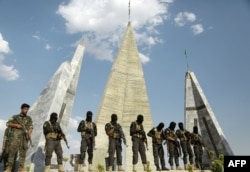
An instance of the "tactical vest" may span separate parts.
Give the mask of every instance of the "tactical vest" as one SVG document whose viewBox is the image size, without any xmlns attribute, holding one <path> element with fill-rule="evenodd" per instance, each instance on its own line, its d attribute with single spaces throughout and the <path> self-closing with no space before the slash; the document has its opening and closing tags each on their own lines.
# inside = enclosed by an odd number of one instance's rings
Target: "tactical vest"
<svg viewBox="0 0 250 172">
<path fill-rule="evenodd" d="M 172 130 L 169 128 L 167 128 L 167 131 L 169 131 L 169 136 L 173 138 L 175 140 L 177 140 L 177 135 L 176 135 L 174 130 Z"/>
<path fill-rule="evenodd" d="M 152 141 L 158 144 L 162 144 L 163 139 L 162 136 L 162 130 L 160 131 L 158 131 L 155 127 L 154 131 L 155 139 Z"/>
<path fill-rule="evenodd" d="M 188 140 L 185 134 L 186 132 L 186 130 L 179 130 L 176 132 L 178 132 L 180 140 L 183 141 L 187 141 Z"/>
<path fill-rule="evenodd" d="M 58 137 L 58 133 L 56 132 L 54 127 L 57 127 L 58 123 L 55 124 L 55 126 L 52 125 L 50 121 L 45 121 L 50 125 L 45 126 L 48 127 L 50 127 L 52 130 L 52 132 L 47 133 L 45 137 L 47 138 L 45 139 L 57 139 Z"/>
<path fill-rule="evenodd" d="M 93 130 L 93 123 L 91 122 L 83 121 L 83 123 L 84 127 L 85 127 L 90 130 Z M 86 133 L 86 132 L 85 130 L 81 132 L 82 137 L 83 136 L 87 136 L 85 135 L 89 133 Z"/>
<path fill-rule="evenodd" d="M 109 136 L 110 137 L 116 139 L 120 139 L 121 138 L 121 134 L 119 130 L 120 130 L 120 129 L 116 127 L 120 127 L 118 123 L 117 124 L 116 126 L 115 126 L 110 123 L 109 124 L 110 126 L 114 128 L 113 134 L 112 132 Z"/>
<path fill-rule="evenodd" d="M 198 134 L 193 133 L 192 140 L 193 144 L 202 144 L 202 140 L 200 135 Z"/>
<path fill-rule="evenodd" d="M 134 124 L 135 122 L 136 128 L 135 126 L 136 130 L 143 130 L 142 124 L 138 124 L 135 120 Z M 143 136 L 142 134 L 136 133 L 137 134 L 133 134 L 133 136 L 140 138 L 144 137 Z"/>
</svg>

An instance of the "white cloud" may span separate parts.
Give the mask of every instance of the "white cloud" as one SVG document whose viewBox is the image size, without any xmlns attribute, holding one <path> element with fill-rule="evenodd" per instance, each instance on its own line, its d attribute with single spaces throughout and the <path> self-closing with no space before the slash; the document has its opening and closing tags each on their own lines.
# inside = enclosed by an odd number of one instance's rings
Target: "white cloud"
<svg viewBox="0 0 250 172">
<path fill-rule="evenodd" d="M 50 50 L 51 48 L 50 44 L 47 43 L 45 47 L 46 50 Z"/>
<path fill-rule="evenodd" d="M 38 40 L 42 39 L 39 37 L 41 36 L 36 35 L 32 35 L 32 37 Z"/>
<path fill-rule="evenodd" d="M 142 63 L 146 63 L 150 61 L 150 58 L 147 56 L 141 53 L 139 53 L 139 56 Z"/>
<path fill-rule="evenodd" d="M 196 19 L 196 15 L 194 13 L 188 12 L 179 12 L 175 18 L 174 20 L 177 25 L 181 27 L 182 27 L 186 24 L 192 22 L 194 22 Z"/>
<path fill-rule="evenodd" d="M 12 52 L 11 51 L 9 47 L 9 45 L 7 41 L 3 39 L 1 32 L 0 34 L 0 77 L 5 79 L 8 80 L 15 80 L 19 77 L 19 73 L 17 69 L 15 69 L 13 65 L 7 66 L 9 65 L 4 64 L 4 58 L 5 58 L 4 54 L 8 54 Z"/>
<path fill-rule="evenodd" d="M 200 34 L 204 31 L 203 26 L 202 24 L 195 24 L 197 25 L 193 25 L 190 27 L 194 35 L 196 35 Z"/>
<path fill-rule="evenodd" d="M 78 125 L 79 125 L 79 121 L 77 119 L 71 118 L 70 117 L 69 124 L 69 129 L 75 129 L 73 130 L 77 129 Z"/>
<path fill-rule="evenodd" d="M 8 42 L 4 40 L 1 33 L 0 34 L 0 53 L 5 53 L 6 54 L 10 53 L 10 50 Z"/>
<path fill-rule="evenodd" d="M 98 59 L 112 61 L 114 56 L 115 56 L 113 50 L 119 46 L 128 20 L 128 1 L 106 0 L 72 0 L 68 3 L 62 3 L 59 7 L 57 13 L 63 17 L 67 21 L 65 23 L 68 33 L 72 34 L 75 33 L 83 33 L 85 37 L 86 47 L 86 51 Z M 158 37 L 157 26 L 162 24 L 168 17 L 168 5 L 174 1 L 170 0 L 137 0 L 131 2 L 131 21 L 135 31 L 136 38 L 140 37 L 141 39 L 137 42 L 139 46 L 144 46 L 148 49 L 153 45 L 161 42 Z"/>
</svg>

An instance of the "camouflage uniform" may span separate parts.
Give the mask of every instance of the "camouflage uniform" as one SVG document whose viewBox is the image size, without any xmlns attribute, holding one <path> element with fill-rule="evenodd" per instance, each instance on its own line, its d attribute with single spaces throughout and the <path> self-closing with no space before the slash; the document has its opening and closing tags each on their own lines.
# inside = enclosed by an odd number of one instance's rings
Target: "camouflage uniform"
<svg viewBox="0 0 250 172">
<path fill-rule="evenodd" d="M 168 127 L 165 131 L 165 135 L 167 139 L 167 148 L 169 155 L 169 161 L 168 161 L 172 169 L 174 164 L 173 160 L 174 158 L 176 166 L 178 169 L 179 165 L 179 158 L 180 154 L 179 152 L 180 150 L 178 148 L 178 144 L 177 135 L 176 135 L 174 130 L 172 130 L 169 128 Z M 170 137 L 174 139 L 174 142 L 173 140 L 169 140 L 168 137 Z"/>
<path fill-rule="evenodd" d="M 8 164 L 8 168 L 11 169 L 14 164 L 15 158 L 18 151 L 19 153 L 19 169 L 23 169 L 24 168 L 24 164 L 28 147 L 28 142 L 25 135 L 23 130 L 25 130 L 25 129 L 11 128 L 11 138 L 12 138 L 9 145 Z M 20 123 L 26 128 L 27 131 L 33 128 L 32 122 L 32 118 L 30 116 L 24 115 L 20 113 L 19 115 L 15 115 L 10 118 L 7 123 L 7 125 L 8 127 L 9 123 L 17 124 L 21 124 Z"/>
<path fill-rule="evenodd" d="M 88 160 L 89 164 L 92 164 L 93 156 L 93 151 L 95 142 L 95 138 L 97 135 L 97 128 L 95 123 L 94 122 L 90 122 L 82 120 L 79 125 L 77 131 L 80 132 L 81 132 L 81 138 L 82 136 L 80 151 L 81 155 L 80 157 L 79 164 L 83 164 L 84 160 L 85 160 L 86 152 L 87 150 L 88 156 Z"/>
<path fill-rule="evenodd" d="M 6 169 L 7 165 L 9 150 L 9 145 L 12 138 L 10 137 L 12 137 L 11 134 L 12 134 L 11 132 L 11 128 L 9 127 L 8 126 L 5 130 L 3 140 L 3 149 L 2 158 L 4 166 L 4 170 Z M 15 155 L 14 162 L 12 168 L 12 172 L 16 171 L 15 170 L 15 164 L 17 156 L 17 152 Z"/>
<path fill-rule="evenodd" d="M 138 162 L 138 152 L 140 153 L 141 159 L 144 166 L 147 164 L 146 152 L 145 145 L 144 143 L 148 141 L 147 140 L 145 132 L 142 124 L 138 124 L 137 121 L 135 121 L 131 123 L 130 130 L 130 134 L 132 137 L 132 142 L 133 160 L 133 165 L 137 164 Z"/>
<path fill-rule="evenodd" d="M 201 169 L 203 169 L 203 165 L 202 160 L 203 151 L 204 143 L 203 143 L 201 135 L 197 133 L 192 133 L 191 138 L 191 143 L 193 146 L 193 148 L 195 156 L 195 162 L 196 168 Z"/>
<path fill-rule="evenodd" d="M 164 133 L 162 129 L 159 131 L 158 132 L 157 127 L 152 128 L 150 131 L 149 131 L 147 135 L 150 137 L 152 137 L 153 153 L 154 159 L 154 163 L 157 168 L 157 170 L 160 170 L 159 163 L 159 159 L 160 159 L 162 170 L 168 170 L 165 166 L 164 152 L 163 148 L 162 143 L 165 138 Z"/>
<path fill-rule="evenodd" d="M 53 151 L 55 151 L 55 152 L 57 156 L 57 162 L 59 166 L 63 164 L 63 152 L 61 144 L 61 137 L 63 134 L 62 130 L 59 123 L 58 122 L 52 123 L 50 122 L 52 121 L 46 121 L 43 126 L 43 132 L 45 136 L 46 140 L 45 147 L 45 164 L 46 166 L 50 166 L 51 164 L 51 160 Z"/>
<path fill-rule="evenodd" d="M 180 141 L 182 149 L 183 155 L 184 166 L 186 163 L 187 165 L 187 156 L 189 156 L 189 160 L 190 164 L 193 164 L 193 153 L 190 142 L 190 138 L 191 132 L 190 134 L 187 130 L 183 129 L 184 130 L 178 129 L 176 132 L 176 134 Z"/>
<path fill-rule="evenodd" d="M 109 166 L 113 166 L 114 160 L 114 155 L 116 151 L 117 162 L 117 165 L 120 166 L 122 165 L 122 139 L 125 137 L 123 133 L 121 125 L 118 123 L 112 125 L 112 123 L 107 123 L 105 126 L 105 130 L 107 134 L 109 137 L 109 146 L 108 150 L 109 156 Z"/>
</svg>

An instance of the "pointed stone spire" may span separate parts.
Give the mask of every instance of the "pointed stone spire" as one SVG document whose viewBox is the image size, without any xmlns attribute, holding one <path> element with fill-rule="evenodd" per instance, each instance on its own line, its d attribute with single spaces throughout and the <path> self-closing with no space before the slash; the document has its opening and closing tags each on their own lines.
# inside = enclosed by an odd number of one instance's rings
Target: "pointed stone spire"
<svg viewBox="0 0 250 172">
<path fill-rule="evenodd" d="M 51 113 L 54 112 L 58 113 L 60 119 L 60 123 L 62 130 L 66 133 L 71 115 L 72 108 L 79 77 L 85 47 L 84 49 L 83 41 L 81 41 L 77 47 L 74 55 L 70 63 L 66 61 L 62 63 L 38 98 L 29 110 L 29 114 L 32 118 L 34 127 L 32 135 L 33 144 L 34 146 L 29 148 L 26 158 L 26 163 L 31 164 L 32 171 L 44 171 L 44 160 L 45 156 L 43 150 L 45 145 L 45 141 L 42 129 L 45 121 L 49 119 Z M 54 157 L 51 162 L 57 164 Z"/>
<path fill-rule="evenodd" d="M 127 153 L 123 158 L 125 163 L 126 171 L 132 171 L 132 145 L 129 130 L 131 122 L 136 120 L 138 114 L 144 114 L 144 127 L 146 132 L 153 127 L 152 120 L 149 103 L 145 81 L 142 67 L 138 52 L 135 38 L 133 32 L 132 27 L 129 21 L 116 58 L 113 64 L 107 83 L 106 87 L 104 91 L 102 100 L 99 107 L 99 112 L 98 110 L 96 121 L 98 128 L 98 137 L 96 137 L 96 145 L 97 149 L 94 153 L 94 163 L 98 163 L 105 164 L 104 159 L 107 155 L 108 145 L 108 138 L 104 130 L 105 124 L 111 121 L 110 116 L 115 112 L 118 116 L 118 121 L 122 126 L 126 136 L 129 147 L 122 149 Z M 153 163 L 152 153 L 152 149 L 147 152 L 147 158 Z M 141 166 L 142 167 L 141 163 L 138 163 L 138 167 Z"/>
<path fill-rule="evenodd" d="M 208 148 L 208 149 L 213 151 L 218 158 L 219 154 L 229 155 L 233 155 L 233 153 L 220 126 L 213 112 L 197 79 L 194 73 L 190 71 L 187 71 L 186 73 L 185 104 L 185 122 L 187 130 L 191 132 L 193 131 L 193 126 L 198 126 L 200 135 L 202 135 L 204 142 Z M 203 158 L 208 158 L 206 152 Z M 208 161 L 205 160 L 204 162 Z"/>
</svg>

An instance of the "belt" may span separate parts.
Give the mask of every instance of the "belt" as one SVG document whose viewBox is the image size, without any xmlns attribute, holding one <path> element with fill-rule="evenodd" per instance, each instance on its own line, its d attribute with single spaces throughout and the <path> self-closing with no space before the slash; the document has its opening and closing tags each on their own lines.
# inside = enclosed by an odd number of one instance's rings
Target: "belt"
<svg viewBox="0 0 250 172">
<path fill-rule="evenodd" d="M 142 138 L 142 135 L 138 133 L 134 134 L 133 135 L 133 136 L 138 138 Z"/>
<path fill-rule="evenodd" d="M 51 138 L 56 139 L 58 137 L 58 133 L 49 133 L 46 135 L 46 139 L 50 139 Z"/>
</svg>

